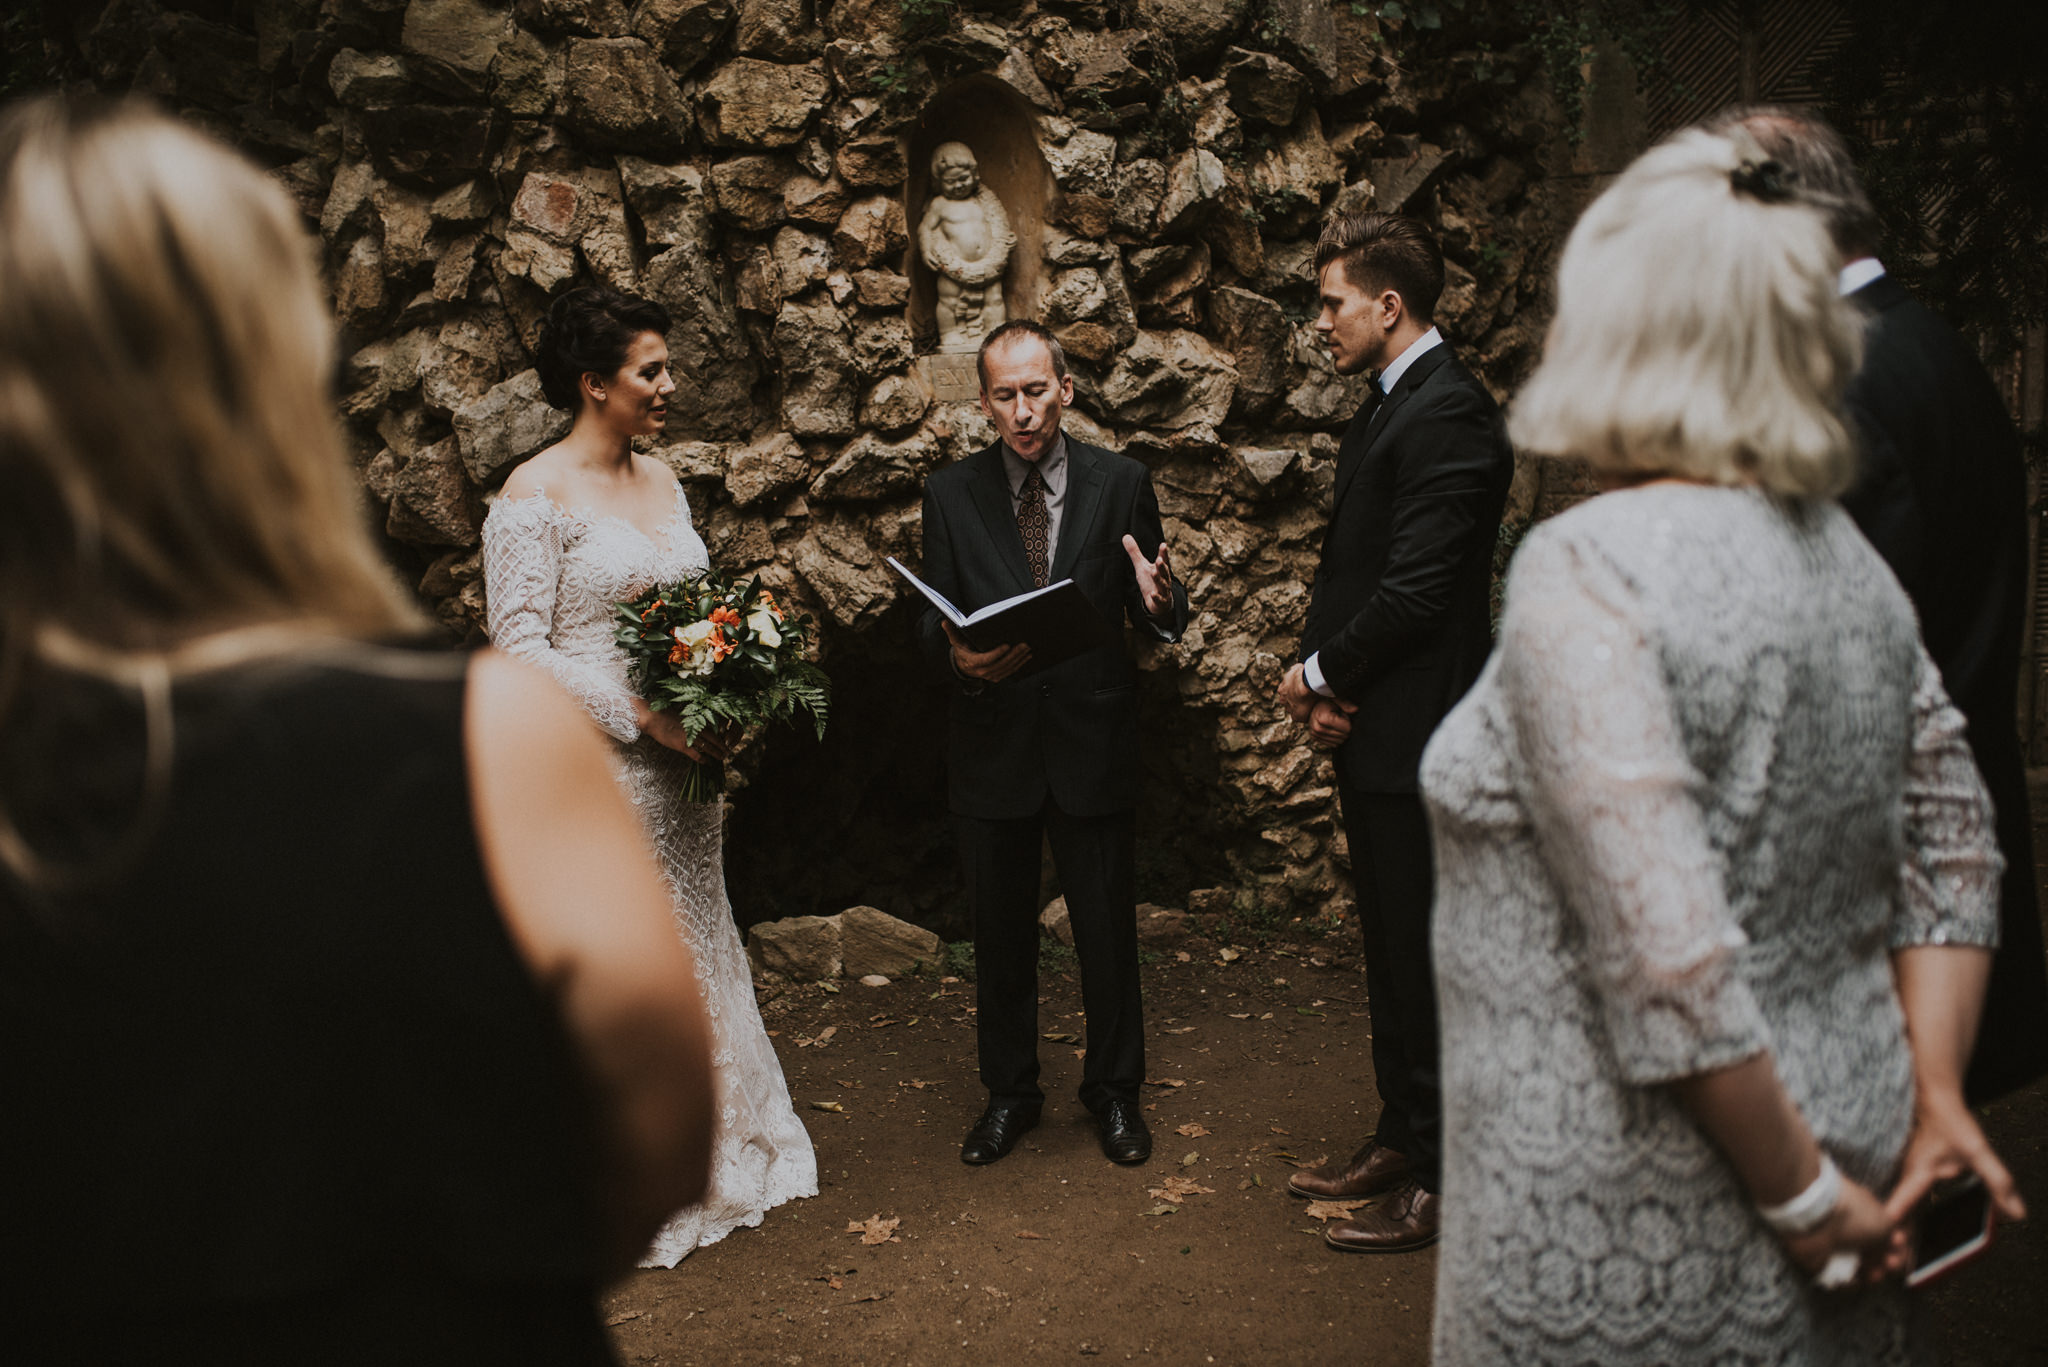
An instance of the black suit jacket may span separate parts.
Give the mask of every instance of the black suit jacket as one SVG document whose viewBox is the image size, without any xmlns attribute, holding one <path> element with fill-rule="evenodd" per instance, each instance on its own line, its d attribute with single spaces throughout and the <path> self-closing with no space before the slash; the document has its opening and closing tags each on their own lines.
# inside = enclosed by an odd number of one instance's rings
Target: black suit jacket
<svg viewBox="0 0 2048 1367">
<path fill-rule="evenodd" d="M 2019 438 L 1995 386 L 1963 339 L 1887 275 L 1851 294 L 1869 318 L 1865 360 L 1845 400 L 1859 436 L 1862 462 L 1857 485 L 1842 502 L 1897 575 L 1919 614 L 1923 638 L 1968 726 L 1969 742 L 1997 809 L 1999 843 L 2008 865 L 2001 901 L 2002 940 L 1968 1083 L 1973 1100 L 1985 1100 L 2048 1070 L 2048 987 L 2036 903 L 2025 773 L 2016 726 L 2016 695 L 2026 575 L 2025 476 Z"/>
<path fill-rule="evenodd" d="M 948 717 L 949 805 L 956 814 L 989 819 L 1019 818 L 1038 812 L 1049 794 L 1064 812 L 1086 816 L 1130 810 L 1137 800 L 1136 671 L 1119 629 L 1104 646 L 1021 678 L 985 686 L 957 679 L 938 611 L 928 608 L 920 623 L 920 644 L 954 687 Z M 1128 532 L 1147 554 L 1156 554 L 1164 533 L 1149 472 L 1141 462 L 1068 438 L 1066 499 L 1049 579 L 1072 578 L 1107 622 L 1118 625 L 1124 617 L 1161 641 L 1177 641 L 1189 621 L 1186 590 L 1176 581 L 1172 624 L 1157 623 L 1144 612 L 1133 567 L 1120 541 Z M 998 443 L 929 476 L 923 502 L 923 578 L 964 613 L 1030 590 L 1033 585 Z"/>
<path fill-rule="evenodd" d="M 1342 441 L 1330 517 L 1299 655 L 1318 654 L 1325 681 L 1340 698 L 1359 704 L 1349 737 L 1335 755 L 1340 783 L 1365 792 L 1416 792 L 1421 752 L 1435 727 L 1475 680 L 1491 649 L 1490 578 L 1497 533 L 1513 471 L 1513 455 L 1497 403 L 1445 345 L 1439 345 L 1414 361 L 1379 405 L 1361 411 Z"/>
</svg>

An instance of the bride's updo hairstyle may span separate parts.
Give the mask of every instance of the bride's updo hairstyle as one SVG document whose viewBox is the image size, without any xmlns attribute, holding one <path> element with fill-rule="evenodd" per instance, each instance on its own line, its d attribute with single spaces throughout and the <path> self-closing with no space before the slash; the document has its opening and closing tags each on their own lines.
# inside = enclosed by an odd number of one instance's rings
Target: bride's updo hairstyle
<svg viewBox="0 0 2048 1367">
<path fill-rule="evenodd" d="M 231 628 L 292 623 L 357 638 L 412 629 L 420 618 L 373 545 L 334 413 L 332 324 L 303 217 L 278 184 L 240 155 L 139 100 L 27 100 L 0 114 L 0 700 L 29 657 L 112 663 L 149 656 L 176 668 L 183 647 Z"/>
<path fill-rule="evenodd" d="M 658 302 L 606 286 L 584 286 L 571 288 L 554 298 L 540 332 L 534 363 L 547 401 L 553 407 L 574 413 L 580 407 L 580 376 L 590 372 L 607 379 L 623 368 L 632 342 L 646 331 L 666 335 L 672 325 L 669 311 Z"/>
<path fill-rule="evenodd" d="M 1748 134 L 1686 130 L 1644 153 L 1587 209 L 1569 236 L 1558 271 L 1557 305 L 1540 367 L 1510 405 L 1509 435 L 1526 452 L 1579 457 L 1603 473 L 1637 479 L 1671 476 L 1722 485 L 1753 484 L 1782 497 L 1832 497 L 1850 485 L 1855 470 L 1851 437 L 1836 407 L 1861 358 L 1861 332 L 1853 306 L 1838 296 L 1838 256 L 1825 223 L 1788 169 L 1769 159 Z"/>
</svg>

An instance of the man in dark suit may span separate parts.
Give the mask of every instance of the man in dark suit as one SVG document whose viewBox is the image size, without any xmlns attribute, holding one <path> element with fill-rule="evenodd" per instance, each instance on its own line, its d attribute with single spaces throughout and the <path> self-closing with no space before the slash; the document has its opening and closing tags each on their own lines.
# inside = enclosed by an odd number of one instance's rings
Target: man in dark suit
<svg viewBox="0 0 2048 1367">
<path fill-rule="evenodd" d="M 1403 1253 L 1438 1238 L 1441 1107 L 1430 935 L 1433 871 L 1430 833 L 1418 789 L 1420 754 L 1438 723 L 1475 680 L 1491 648 L 1489 573 L 1514 461 L 1498 407 L 1482 384 L 1449 352 L 1431 319 L 1445 277 L 1441 250 L 1424 225 L 1396 214 L 1337 215 L 1326 225 L 1315 256 L 1322 307 L 1316 325 L 1340 374 L 1377 373 L 1374 397 L 1357 414 L 1340 446 L 1331 511 L 1297 663 L 1280 683 L 1279 700 L 1321 745 L 1335 745 L 1340 802 L 1364 940 L 1375 1074 L 1382 1105 L 1377 1131 L 1350 1160 L 1296 1173 L 1288 1184 L 1295 1194 L 1328 1200 L 1383 1197 L 1325 1232 L 1326 1243 L 1345 1251 Z"/>
<path fill-rule="evenodd" d="M 2026 579 L 2026 487 L 2021 445 L 2007 409 L 1985 369 L 1964 340 L 1888 275 L 1875 254 L 1881 226 L 1844 143 L 1827 124 L 1801 111 L 1774 107 L 1737 109 L 1714 121 L 1719 128 L 1740 122 L 1771 156 L 1791 168 L 1802 191 L 1822 208 L 1844 261 L 1840 288 L 1869 318 L 1864 361 L 1844 400 L 1859 435 L 1860 475 L 1842 503 L 1893 570 L 1916 607 L 1925 643 L 1967 725 L 1967 738 L 1996 808 L 1998 844 L 2007 864 L 2001 891 L 2000 946 L 1994 957 L 1964 1093 L 1978 1105 L 2048 1073 L 2048 977 L 2037 901 L 2025 768 L 2017 731 L 2017 686 Z"/>
<path fill-rule="evenodd" d="M 1080 967 L 1087 1032 L 1081 1099 L 1096 1118 L 1104 1151 L 1116 1163 L 1143 1162 L 1152 1144 L 1136 1098 L 1145 1072 L 1135 919 L 1136 677 L 1120 628 L 1123 617 L 1160 641 L 1177 641 L 1189 621 L 1186 591 L 1171 575 L 1155 493 L 1142 463 L 1063 436 L 1059 422 L 1074 389 L 1058 341 L 1036 322 L 1012 321 L 990 333 L 980 352 L 981 403 L 1001 440 L 927 479 L 923 508 L 923 574 L 930 585 L 965 613 L 1071 577 L 1112 629 L 1106 644 L 1035 671 L 1023 644 L 976 652 L 935 609 L 920 624 L 922 646 L 954 686 L 948 721 L 949 805 L 954 813 L 974 922 L 980 1074 L 989 1102 L 962 1145 L 962 1161 L 980 1165 L 1002 1158 L 1039 1118 L 1043 1101 L 1037 1056 L 1038 893 L 1042 844 L 1048 840 L 1068 908 Z"/>
</svg>

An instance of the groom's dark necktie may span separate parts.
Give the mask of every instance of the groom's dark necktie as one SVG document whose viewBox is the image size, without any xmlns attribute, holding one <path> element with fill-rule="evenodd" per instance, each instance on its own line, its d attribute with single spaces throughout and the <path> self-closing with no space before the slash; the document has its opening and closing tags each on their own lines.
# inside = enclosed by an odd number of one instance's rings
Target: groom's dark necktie
<svg viewBox="0 0 2048 1367">
<path fill-rule="evenodd" d="M 1049 513 L 1046 500 L 1047 485 L 1035 464 L 1028 472 L 1020 492 L 1017 519 L 1035 588 L 1046 586 L 1049 576 Z"/>
</svg>

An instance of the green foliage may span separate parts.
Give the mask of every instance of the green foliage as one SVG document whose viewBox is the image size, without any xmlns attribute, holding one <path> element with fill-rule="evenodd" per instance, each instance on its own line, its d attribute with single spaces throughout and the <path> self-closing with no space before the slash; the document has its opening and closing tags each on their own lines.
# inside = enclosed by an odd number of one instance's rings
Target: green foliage
<svg viewBox="0 0 2048 1367">
<path fill-rule="evenodd" d="M 971 940 L 952 941 L 945 945 L 943 964 L 944 975 L 957 977 L 965 981 L 976 981 L 975 949 Z"/>
<path fill-rule="evenodd" d="M 1230 909 L 1224 914 L 1220 937 L 1231 942 L 1262 946 L 1270 942 L 1282 927 L 1283 917 L 1280 907 L 1262 902 L 1254 890 L 1242 889 L 1234 896 Z"/>
<path fill-rule="evenodd" d="M 906 35 L 918 36 L 949 25 L 959 0 L 897 0 Z"/>
<path fill-rule="evenodd" d="M 828 716 L 830 683 L 824 672 L 806 657 L 815 629 L 809 615 L 787 616 L 758 578 L 743 583 L 712 570 L 677 583 L 658 586 L 643 598 L 616 606 L 615 638 L 630 660 L 635 686 L 653 710 L 672 713 L 692 740 L 727 728 L 792 722 L 798 713 L 808 713 L 821 740 Z M 696 764 L 684 786 L 687 800 L 708 801 L 718 792 L 715 776 Z"/>
<path fill-rule="evenodd" d="M 1042 974 L 1064 974 L 1072 971 L 1078 963 L 1078 957 L 1074 948 L 1050 937 L 1041 937 L 1039 948 L 1039 969 Z"/>
<path fill-rule="evenodd" d="M 1503 610 L 1506 576 L 1515 554 L 1533 523 L 1532 519 L 1522 518 L 1504 519 L 1498 529 L 1492 562 L 1490 593 L 1490 612 L 1493 631 L 1497 637 Z"/>
<path fill-rule="evenodd" d="M 1515 18 L 1527 31 L 1538 54 L 1573 141 L 1581 139 L 1586 82 L 1586 64 L 1593 50 L 1605 42 L 1616 42 L 1633 65 L 1639 88 L 1647 85 L 1662 67 L 1660 40 L 1682 8 L 1681 0 L 1515 0 Z"/>
</svg>

